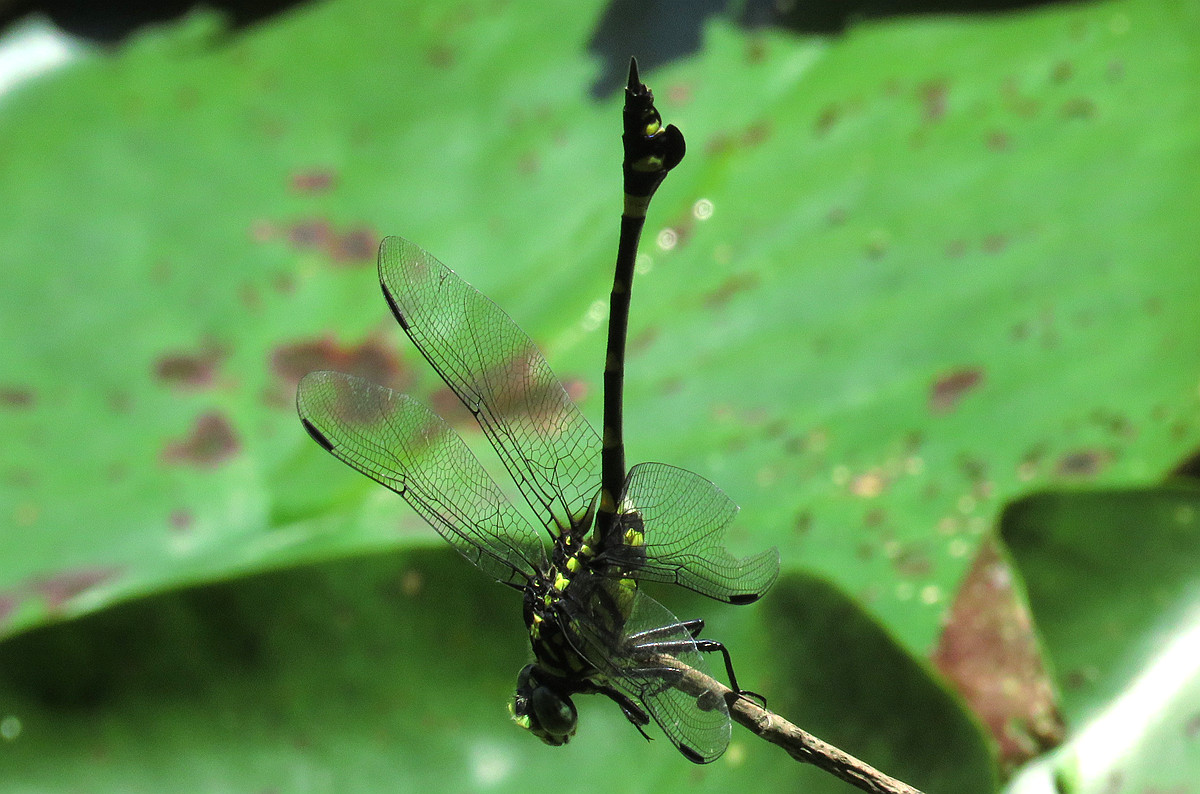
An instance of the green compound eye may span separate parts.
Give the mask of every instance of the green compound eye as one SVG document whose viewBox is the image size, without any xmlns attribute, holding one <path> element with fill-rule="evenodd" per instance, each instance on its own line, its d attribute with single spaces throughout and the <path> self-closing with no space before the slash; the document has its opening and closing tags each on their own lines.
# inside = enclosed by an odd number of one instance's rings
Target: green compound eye
<svg viewBox="0 0 1200 794">
<path fill-rule="evenodd" d="M 516 694 L 509 709 L 515 723 L 532 733 L 544 742 L 553 746 L 560 746 L 567 743 L 577 728 L 577 710 L 569 696 L 540 681 L 536 667 L 532 664 L 526 666 L 519 675 Z"/>
</svg>

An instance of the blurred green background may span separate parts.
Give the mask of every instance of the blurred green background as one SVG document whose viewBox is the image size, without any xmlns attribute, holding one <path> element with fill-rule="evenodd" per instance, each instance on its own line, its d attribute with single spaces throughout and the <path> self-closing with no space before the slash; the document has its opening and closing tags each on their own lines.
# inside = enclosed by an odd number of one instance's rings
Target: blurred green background
<svg viewBox="0 0 1200 794">
<path fill-rule="evenodd" d="M 928 792 L 994 792 L 1013 770 L 1066 737 L 1056 774 L 1071 791 L 1200 791 L 1200 710 L 1192 668 L 1096 764 L 1076 738 L 1161 657 L 1189 640 L 1200 583 L 1200 496 L 1191 459 L 1200 441 L 1200 269 L 1195 195 L 1200 179 L 1200 3 L 1141 0 L 1053 5 L 995 14 L 876 16 L 821 35 L 719 6 L 465 2 L 446 4 L 337 0 L 302 5 L 239 29 L 209 11 L 139 30 L 115 46 L 76 45 L 71 63 L 0 94 L 0 785 L 4 791 L 356 792 L 361 791 L 852 790 L 741 731 L 718 763 L 694 768 L 662 740 L 646 743 L 607 700 L 581 697 L 581 732 L 568 748 L 548 749 L 510 724 L 505 706 L 528 652 L 517 596 L 476 574 L 394 495 L 356 475 L 308 440 L 293 412 L 294 385 L 310 369 L 352 370 L 429 399 L 484 456 L 487 446 L 392 321 L 373 273 L 374 245 L 387 233 L 415 240 L 502 306 L 534 339 L 598 425 L 605 307 L 620 214 L 620 87 L 630 53 L 690 150 L 652 205 L 633 303 L 626 403 L 629 458 L 682 465 L 718 482 L 742 507 L 730 541 L 739 554 L 778 545 L 784 575 L 758 605 L 731 609 L 670 589 L 652 591 L 680 618 L 700 617 L 733 651 L 741 681 L 801 726 Z"/>
</svg>

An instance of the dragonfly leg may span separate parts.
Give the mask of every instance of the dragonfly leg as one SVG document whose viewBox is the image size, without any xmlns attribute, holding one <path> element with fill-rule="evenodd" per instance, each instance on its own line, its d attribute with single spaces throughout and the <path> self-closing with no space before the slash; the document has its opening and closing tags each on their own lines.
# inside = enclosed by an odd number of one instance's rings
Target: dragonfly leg
<svg viewBox="0 0 1200 794">
<path fill-rule="evenodd" d="M 730 653 L 724 644 L 710 639 L 701 639 L 699 635 L 704 627 L 704 621 L 700 619 L 692 619 L 681 623 L 695 639 L 697 650 L 704 653 L 718 652 L 722 654 L 730 684 L 730 688 L 739 696 L 754 701 L 765 707 L 766 699 L 761 694 L 748 690 L 742 689 L 737 682 Z"/>
<path fill-rule="evenodd" d="M 652 741 L 652 737 L 646 732 L 644 727 L 650 723 L 650 717 L 644 710 L 625 695 L 609 687 L 601 685 L 594 685 L 595 691 L 612 699 L 621 709 L 624 715 L 647 741 Z"/>
</svg>

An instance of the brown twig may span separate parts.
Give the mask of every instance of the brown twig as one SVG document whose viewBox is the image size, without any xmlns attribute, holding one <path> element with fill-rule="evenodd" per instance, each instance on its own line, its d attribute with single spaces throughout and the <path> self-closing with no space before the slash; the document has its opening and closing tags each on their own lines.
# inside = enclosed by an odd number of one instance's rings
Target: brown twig
<svg viewBox="0 0 1200 794">
<path fill-rule="evenodd" d="M 724 699 L 733 720 L 760 737 L 783 748 L 790 756 L 799 761 L 813 764 L 861 790 L 875 794 L 922 794 L 919 790 L 880 772 L 864 762 L 813 736 L 785 719 L 730 689 L 715 679 L 688 666 L 668 655 L 657 655 L 656 662 L 679 669 L 683 674 L 675 687 L 701 700 L 719 697 Z"/>
</svg>

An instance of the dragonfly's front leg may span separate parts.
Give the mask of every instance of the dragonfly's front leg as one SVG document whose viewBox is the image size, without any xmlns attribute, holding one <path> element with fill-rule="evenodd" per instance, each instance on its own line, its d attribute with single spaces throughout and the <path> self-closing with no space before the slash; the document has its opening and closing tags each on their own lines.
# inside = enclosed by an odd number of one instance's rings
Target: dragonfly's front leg
<svg viewBox="0 0 1200 794">
<path fill-rule="evenodd" d="M 647 741 L 651 741 L 652 737 L 646 732 L 644 727 L 650 723 L 650 716 L 639 706 L 627 696 L 608 686 L 593 684 L 596 693 L 605 695 L 615 702 L 621 709 L 623 714 Z"/>
</svg>

